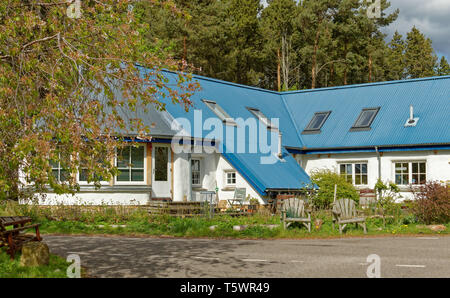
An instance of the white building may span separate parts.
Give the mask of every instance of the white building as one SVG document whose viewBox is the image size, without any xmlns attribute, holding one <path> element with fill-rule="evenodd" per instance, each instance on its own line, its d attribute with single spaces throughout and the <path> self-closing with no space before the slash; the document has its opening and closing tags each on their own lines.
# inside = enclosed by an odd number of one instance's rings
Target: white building
<svg viewBox="0 0 450 298">
<path fill-rule="evenodd" d="M 77 195 L 57 195 L 50 192 L 42 196 L 41 204 L 144 204 L 153 199 L 169 199 L 175 201 L 201 201 L 200 191 L 217 191 L 220 200 L 233 197 L 235 188 L 245 188 L 247 194 L 263 203 L 280 193 L 301 191 L 310 183 L 308 174 L 317 169 L 334 169 L 359 188 L 373 188 L 378 179 L 394 182 L 400 186 L 404 198 L 411 197 L 410 187 L 431 180 L 450 181 L 450 76 L 289 92 L 276 92 L 195 76 L 202 89 L 193 96 L 193 106 L 188 113 L 180 106 L 167 103 L 165 112 L 150 111 L 141 117 L 148 123 L 157 123 L 151 127 L 152 142 L 142 143 L 140 148 L 130 148 L 129 158 L 132 166 L 118 164 L 121 175 L 112 181 L 108 181 L 98 190 L 82 181 L 83 177 L 77 176 L 82 189 Z M 170 80 L 177 80 L 176 74 L 165 72 Z"/>
</svg>

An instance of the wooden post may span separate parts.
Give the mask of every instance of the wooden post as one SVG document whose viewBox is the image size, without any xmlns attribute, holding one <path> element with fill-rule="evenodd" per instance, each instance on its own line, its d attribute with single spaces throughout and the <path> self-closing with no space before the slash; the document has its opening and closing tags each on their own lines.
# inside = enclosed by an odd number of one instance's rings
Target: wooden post
<svg viewBox="0 0 450 298">
<path fill-rule="evenodd" d="M 335 184 L 334 191 L 334 198 L 333 203 L 335 203 L 337 194 L 337 184 Z"/>
</svg>

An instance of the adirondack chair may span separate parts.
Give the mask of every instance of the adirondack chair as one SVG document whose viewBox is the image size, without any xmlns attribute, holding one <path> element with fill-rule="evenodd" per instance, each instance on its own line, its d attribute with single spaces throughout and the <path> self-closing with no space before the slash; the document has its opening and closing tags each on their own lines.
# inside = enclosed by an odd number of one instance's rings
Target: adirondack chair
<svg viewBox="0 0 450 298">
<path fill-rule="evenodd" d="M 242 207 L 244 202 L 246 198 L 246 188 L 236 188 L 232 199 L 227 200 L 231 208 L 234 208 L 234 205 L 239 204 L 239 210 L 242 210 Z"/>
<path fill-rule="evenodd" d="M 357 210 L 355 201 L 350 199 L 345 198 L 337 200 L 333 203 L 333 207 L 332 211 L 333 215 L 332 227 L 334 231 L 334 224 L 336 223 L 338 224 L 340 235 L 348 224 L 355 223 L 357 227 L 359 225 L 363 227 L 365 235 L 367 232 L 366 223 L 366 219 L 364 215 L 360 214 L 362 211 Z"/>
<path fill-rule="evenodd" d="M 294 222 L 299 222 L 303 224 L 307 228 L 310 233 L 311 231 L 311 219 L 310 210 L 306 208 L 304 200 L 297 198 L 291 198 L 283 200 L 281 211 L 281 221 L 282 219 L 284 229 L 285 229 Z"/>
</svg>

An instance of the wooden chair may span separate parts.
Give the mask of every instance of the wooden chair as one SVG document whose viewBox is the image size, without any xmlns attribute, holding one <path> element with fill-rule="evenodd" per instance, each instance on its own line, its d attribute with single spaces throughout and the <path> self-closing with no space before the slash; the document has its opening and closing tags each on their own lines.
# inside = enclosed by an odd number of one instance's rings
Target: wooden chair
<svg viewBox="0 0 450 298">
<path fill-rule="evenodd" d="M 348 224 L 355 223 L 357 227 L 358 225 L 362 226 L 364 230 L 364 234 L 367 234 L 366 221 L 366 216 L 362 215 L 360 210 L 357 210 L 355 201 L 350 199 L 344 198 L 345 199 L 340 199 L 334 202 L 332 211 L 333 215 L 332 227 L 334 231 L 334 224 L 336 223 L 338 224 L 340 235 Z"/>
<path fill-rule="evenodd" d="M 40 224 L 28 224 L 32 222 L 32 220 L 30 217 L 18 216 L 13 217 L 0 217 L 0 247 L 6 246 L 8 247 L 7 252 L 10 255 L 11 259 L 14 259 L 15 252 L 20 250 L 23 244 L 30 241 L 40 241 L 43 239 L 40 237 L 39 228 Z M 22 233 L 31 228 L 35 229 L 35 235 L 26 235 Z M 8 226 L 12 226 L 12 229 L 7 229 Z"/>
<path fill-rule="evenodd" d="M 231 208 L 234 208 L 234 205 L 236 205 L 236 202 L 239 206 L 239 210 L 242 211 L 243 207 L 243 204 L 246 199 L 246 188 L 235 188 L 235 190 L 234 195 L 232 199 L 227 200 Z"/>
<path fill-rule="evenodd" d="M 299 222 L 303 224 L 307 228 L 310 233 L 311 231 L 311 219 L 310 210 L 306 208 L 304 200 L 297 198 L 291 198 L 283 200 L 281 211 L 281 218 L 283 225 L 284 229 L 285 229 L 294 222 Z"/>
</svg>

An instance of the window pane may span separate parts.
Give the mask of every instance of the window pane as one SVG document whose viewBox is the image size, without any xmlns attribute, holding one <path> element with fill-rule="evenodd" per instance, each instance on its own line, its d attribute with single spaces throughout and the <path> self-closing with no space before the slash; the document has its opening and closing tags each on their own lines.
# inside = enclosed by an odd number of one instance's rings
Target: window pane
<svg viewBox="0 0 450 298">
<path fill-rule="evenodd" d="M 59 163 L 52 160 L 50 160 L 50 166 L 53 168 L 58 168 Z"/>
<path fill-rule="evenodd" d="M 168 179 L 168 147 L 155 147 L 155 181 L 167 181 Z"/>
<path fill-rule="evenodd" d="M 129 167 L 130 159 L 130 147 L 125 147 L 121 149 L 120 149 L 118 153 L 117 160 L 117 167 L 120 168 L 125 168 Z"/>
<path fill-rule="evenodd" d="M 131 163 L 133 168 L 144 168 L 144 146 L 143 146 L 136 147 L 131 147 Z"/>
<path fill-rule="evenodd" d="M 362 164 L 361 167 L 361 171 L 363 174 L 367 174 L 367 164 Z"/>
<path fill-rule="evenodd" d="M 412 172 L 414 173 L 418 173 L 418 167 L 419 169 L 418 164 L 419 163 L 412 163 Z"/>
<path fill-rule="evenodd" d="M 349 175 L 353 174 L 352 173 L 352 165 L 351 164 L 347 164 L 346 167 L 346 173 Z"/>
<path fill-rule="evenodd" d="M 356 185 L 360 185 L 361 183 L 361 176 L 360 175 L 356 175 L 355 178 L 355 183 Z"/>
<path fill-rule="evenodd" d="M 83 169 L 80 171 L 79 180 L 82 181 L 87 181 L 87 169 Z"/>
<path fill-rule="evenodd" d="M 420 173 L 426 173 L 426 164 L 424 163 L 420 163 L 419 165 Z"/>
<path fill-rule="evenodd" d="M 370 121 L 374 113 L 373 111 L 364 111 L 361 116 L 357 124 L 357 126 L 368 126 L 370 123 Z"/>
<path fill-rule="evenodd" d="M 53 171 L 52 169 L 52 174 L 58 181 L 59 179 L 59 170 L 58 169 L 54 169 Z"/>
<path fill-rule="evenodd" d="M 117 177 L 117 181 L 130 181 L 130 173 L 129 169 L 119 169 L 120 172 L 118 176 Z"/>
<path fill-rule="evenodd" d="M 425 174 L 421 174 L 420 176 L 419 174 L 419 183 L 421 184 L 425 184 L 426 182 L 426 176 Z"/>
<path fill-rule="evenodd" d="M 362 184 L 367 185 L 368 183 L 368 179 L 367 175 L 362 175 Z"/>
<path fill-rule="evenodd" d="M 192 176 L 192 184 L 200 184 L 199 173 L 197 172 L 198 173 L 193 173 Z"/>
<path fill-rule="evenodd" d="M 192 171 L 199 171 L 200 169 L 200 161 L 198 160 L 193 160 L 191 161 L 192 167 Z"/>
<path fill-rule="evenodd" d="M 144 181 L 144 170 L 142 169 L 132 169 L 131 172 L 131 181 L 136 182 L 140 182 Z"/>
<path fill-rule="evenodd" d="M 360 174 L 361 172 L 361 165 L 359 164 L 355 164 L 355 174 Z"/>
</svg>

